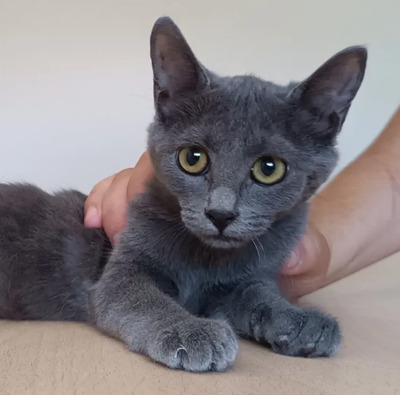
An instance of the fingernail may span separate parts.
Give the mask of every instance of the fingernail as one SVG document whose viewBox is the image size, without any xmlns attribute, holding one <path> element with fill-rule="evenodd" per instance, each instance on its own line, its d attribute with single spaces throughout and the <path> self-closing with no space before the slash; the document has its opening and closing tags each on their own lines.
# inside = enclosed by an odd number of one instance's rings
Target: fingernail
<svg viewBox="0 0 400 395">
<path fill-rule="evenodd" d="M 285 271 L 288 270 L 292 269 L 297 266 L 301 263 L 301 256 L 299 253 L 299 248 L 297 247 L 291 254 L 291 255 L 284 265 L 283 268 Z"/>
<path fill-rule="evenodd" d="M 121 232 L 118 232 L 118 233 L 114 235 L 112 242 L 113 245 L 116 245 L 119 241 L 121 236 Z"/>
<path fill-rule="evenodd" d="M 93 206 L 92 206 L 90 207 L 89 207 L 86 213 L 84 220 L 85 225 L 89 227 L 99 227 L 99 223 L 98 212 L 97 208 Z"/>
</svg>

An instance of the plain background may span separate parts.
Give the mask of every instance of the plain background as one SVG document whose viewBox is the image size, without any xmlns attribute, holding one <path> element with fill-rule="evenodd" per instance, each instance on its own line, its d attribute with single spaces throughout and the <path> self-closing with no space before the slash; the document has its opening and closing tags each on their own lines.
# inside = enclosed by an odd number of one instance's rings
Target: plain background
<svg viewBox="0 0 400 395">
<path fill-rule="evenodd" d="M 364 83 L 355 101 L 339 140 L 339 148 L 342 155 L 338 170 L 344 166 L 366 147 L 382 129 L 400 102 L 400 22 L 400 2 L 396 0 L 338 0 L 330 1 L 246 0 L 201 0 L 195 1 L 149 0 L 145 1 L 95 0 L 0 0 L 0 181 L 30 181 L 48 190 L 71 186 L 88 192 L 95 183 L 106 176 L 134 164 L 146 146 L 145 130 L 153 115 L 152 90 L 152 77 L 149 58 L 149 35 L 156 17 L 170 15 L 182 30 L 197 56 L 207 67 L 221 74 L 252 73 L 280 84 L 305 78 L 329 57 L 346 46 L 365 43 L 369 50 L 369 62 Z"/>
</svg>

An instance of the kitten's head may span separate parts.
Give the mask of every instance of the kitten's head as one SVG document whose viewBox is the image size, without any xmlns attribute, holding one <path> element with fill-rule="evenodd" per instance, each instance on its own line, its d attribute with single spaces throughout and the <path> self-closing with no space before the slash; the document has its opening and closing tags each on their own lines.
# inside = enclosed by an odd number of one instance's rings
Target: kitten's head
<svg viewBox="0 0 400 395">
<path fill-rule="evenodd" d="M 186 227 L 206 244 L 219 248 L 239 247 L 269 230 L 277 219 L 288 214 L 297 205 L 308 199 L 327 178 L 337 162 L 336 137 L 363 79 L 367 56 L 366 50 L 361 47 L 351 47 L 336 54 L 303 82 L 282 87 L 252 76 L 220 77 L 204 68 L 197 60 L 178 28 L 169 18 L 160 18 L 154 26 L 151 37 L 151 54 L 154 76 L 155 119 L 149 129 L 149 148 L 156 176 L 176 198 L 180 206 L 182 219 Z"/>
</svg>

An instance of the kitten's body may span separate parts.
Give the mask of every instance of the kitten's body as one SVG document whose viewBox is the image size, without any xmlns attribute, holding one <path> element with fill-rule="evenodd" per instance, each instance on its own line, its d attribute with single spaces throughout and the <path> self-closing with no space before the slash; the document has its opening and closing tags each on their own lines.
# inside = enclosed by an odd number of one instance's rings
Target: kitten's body
<svg viewBox="0 0 400 395">
<path fill-rule="evenodd" d="M 155 88 L 156 117 L 149 129 L 149 149 L 155 173 L 145 192 L 130 204 L 128 225 L 115 249 L 110 254 L 110 244 L 101 230 L 83 228 L 83 207 L 85 196 L 77 192 L 67 191 L 51 196 L 31 186 L 21 185 L 0 185 L 0 318 L 70 320 L 88 321 L 104 331 L 124 341 L 129 347 L 169 366 L 193 371 L 222 370 L 233 363 L 238 345 L 232 327 L 243 336 L 269 343 L 276 352 L 298 356 L 329 356 L 334 354 L 340 342 L 339 327 L 334 319 L 317 311 L 301 309 L 290 304 L 279 293 L 275 277 L 304 230 L 307 214 L 307 200 L 328 176 L 336 161 L 335 140 L 363 76 L 366 56 L 365 50 L 358 48 L 342 52 L 328 62 L 302 84 L 280 87 L 253 77 L 221 78 L 206 70 L 198 63 L 175 25 L 168 19 L 162 19 L 155 25 L 151 41 Z M 263 186 L 250 177 L 257 158 L 283 158 L 288 166 L 281 182 Z M 186 146 L 200 146 L 210 164 L 194 176 L 179 166 L 177 152 Z"/>
<path fill-rule="evenodd" d="M 11 319 L 24 319 L 65 320 L 86 321 L 88 317 L 88 293 L 91 286 L 99 279 L 109 254 L 111 247 L 103 232 L 97 229 L 88 229 L 83 227 L 83 207 L 85 195 L 74 191 L 64 191 L 52 196 L 33 186 L 24 184 L 10 185 L 0 184 L 0 318 Z"/>
</svg>

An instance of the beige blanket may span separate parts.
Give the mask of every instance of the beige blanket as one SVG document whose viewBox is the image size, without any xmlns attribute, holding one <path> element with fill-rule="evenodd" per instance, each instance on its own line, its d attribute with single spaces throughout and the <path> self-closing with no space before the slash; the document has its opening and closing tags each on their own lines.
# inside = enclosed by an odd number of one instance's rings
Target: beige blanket
<svg viewBox="0 0 400 395">
<path fill-rule="evenodd" d="M 193 374 L 170 370 L 151 361 L 146 357 L 129 352 L 123 344 L 104 335 L 85 325 L 64 323 L 12 322 L 0 321 L 0 394 L 25 394 L 50 395 L 69 394 L 145 395 L 172 394 L 199 395 L 203 394 L 222 395 L 285 394 L 289 395 L 332 394 L 400 394 L 400 255 L 396 255 L 303 299 L 302 303 L 315 305 L 338 317 L 342 326 L 344 337 L 343 346 L 335 358 L 328 360 L 311 360 L 279 356 L 265 348 L 250 342 L 241 341 L 239 356 L 235 365 L 229 372 L 216 374 Z"/>
</svg>

